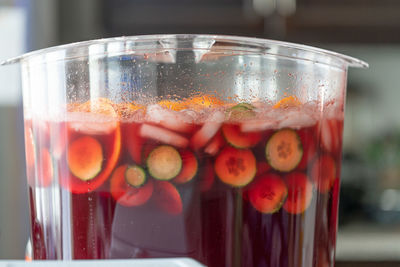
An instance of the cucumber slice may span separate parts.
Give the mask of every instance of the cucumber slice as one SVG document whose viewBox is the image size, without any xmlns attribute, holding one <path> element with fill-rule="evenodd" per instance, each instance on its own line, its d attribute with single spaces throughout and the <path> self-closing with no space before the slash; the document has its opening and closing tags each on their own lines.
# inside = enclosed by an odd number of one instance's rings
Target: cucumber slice
<svg viewBox="0 0 400 267">
<path fill-rule="evenodd" d="M 227 146 L 219 153 L 214 165 L 215 171 L 220 180 L 226 184 L 236 187 L 242 187 L 248 184 L 253 180 L 256 173 L 256 160 L 254 155 L 251 150 L 247 149 L 238 149 L 231 147 Z"/>
<path fill-rule="evenodd" d="M 156 179 L 161 180 L 169 180 L 177 176 L 180 172 L 182 168 L 182 159 L 178 151 L 174 147 L 166 145 L 161 145 L 152 150 L 149 155 L 146 162 L 150 175 Z"/>
<path fill-rule="evenodd" d="M 289 129 L 283 129 L 274 133 L 270 138 L 267 143 L 265 153 L 266 151 L 266 158 L 271 167 L 279 171 L 283 172 L 287 172 L 291 171 L 297 167 L 301 160 L 303 155 L 303 147 L 299 136 L 296 131 Z"/>
<path fill-rule="evenodd" d="M 99 141 L 92 137 L 88 136 L 84 136 L 75 140 L 69 145 L 68 150 L 68 165 L 71 173 L 78 178 L 84 181 L 90 180 L 94 178 L 101 172 L 104 155 L 102 146 Z"/>
<path fill-rule="evenodd" d="M 249 118 L 253 118 L 255 115 L 255 110 L 254 112 L 255 107 L 252 105 L 248 103 L 240 103 L 230 108 L 228 112 L 229 114 L 229 119 L 234 121 L 247 119 Z"/>
<path fill-rule="evenodd" d="M 259 132 L 255 132 L 247 133 L 242 132 L 239 125 L 231 124 L 224 124 L 222 128 L 222 131 L 223 135 L 228 143 L 237 148 L 249 148 L 254 146 L 261 140 L 262 136 L 263 135 Z"/>
<path fill-rule="evenodd" d="M 271 173 L 258 178 L 248 191 L 248 195 L 250 202 L 255 209 L 260 212 L 266 214 L 271 214 L 276 212 L 280 210 L 285 201 L 287 197 L 288 193 L 287 187 L 284 182 L 279 175 Z"/>
<path fill-rule="evenodd" d="M 131 165 L 133 166 L 128 166 L 125 172 L 125 181 L 131 186 L 136 188 L 141 187 L 145 183 L 147 178 L 146 175 L 146 174 L 143 168 L 137 165 Z"/>
</svg>

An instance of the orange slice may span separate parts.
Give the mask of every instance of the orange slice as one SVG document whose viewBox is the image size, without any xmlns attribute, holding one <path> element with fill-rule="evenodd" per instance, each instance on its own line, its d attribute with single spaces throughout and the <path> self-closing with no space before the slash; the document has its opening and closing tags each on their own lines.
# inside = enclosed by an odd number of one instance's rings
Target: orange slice
<svg viewBox="0 0 400 267">
<path fill-rule="evenodd" d="M 119 103 L 114 105 L 114 107 L 119 117 L 128 117 L 134 113 L 139 110 L 145 110 L 145 107 L 141 105 L 137 104 L 133 102 L 129 103 L 123 102 L 125 103 Z"/>
<path fill-rule="evenodd" d="M 179 110 L 187 109 L 188 108 L 188 104 L 184 101 L 176 101 L 166 100 L 162 100 L 158 102 L 158 106 L 159 105 L 164 108 L 169 109 L 176 111 L 181 111 Z"/>
<path fill-rule="evenodd" d="M 299 99 L 295 96 L 291 95 L 292 96 L 288 96 L 282 99 L 273 106 L 273 108 L 278 109 L 276 108 L 281 108 L 296 107 L 301 105 L 302 104 Z"/>
<path fill-rule="evenodd" d="M 190 106 L 191 105 L 198 106 L 198 107 L 205 108 L 210 107 L 221 106 L 225 104 L 225 102 L 213 95 L 204 95 L 200 96 L 197 96 L 192 98 L 188 100 Z"/>
</svg>

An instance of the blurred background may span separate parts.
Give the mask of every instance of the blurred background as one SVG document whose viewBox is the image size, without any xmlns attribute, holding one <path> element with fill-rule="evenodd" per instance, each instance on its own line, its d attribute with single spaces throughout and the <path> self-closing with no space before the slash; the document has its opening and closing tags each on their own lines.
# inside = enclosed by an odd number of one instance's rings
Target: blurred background
<svg viewBox="0 0 400 267">
<path fill-rule="evenodd" d="M 71 42 L 114 36 L 160 33 L 220 33 L 276 39 L 322 47 L 363 59 L 371 65 L 368 70 L 350 69 L 349 76 L 347 106 L 345 123 L 339 234 L 337 252 L 338 266 L 352 266 L 356 262 L 379 262 L 384 266 L 400 264 L 400 33 L 400 1 L 392 0 L 159 0 L 0 0 L 0 61 L 29 51 Z M 0 258 L 11 259 L 23 259 L 29 231 L 28 204 L 26 194 L 21 101 L 18 66 L 2 67 L 0 74 Z"/>
</svg>

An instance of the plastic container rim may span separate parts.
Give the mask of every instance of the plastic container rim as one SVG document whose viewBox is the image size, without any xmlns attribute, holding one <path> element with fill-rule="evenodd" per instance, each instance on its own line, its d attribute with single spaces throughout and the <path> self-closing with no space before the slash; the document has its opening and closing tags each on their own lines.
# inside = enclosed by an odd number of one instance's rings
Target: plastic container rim
<svg viewBox="0 0 400 267">
<path fill-rule="evenodd" d="M 46 48 L 29 52 L 19 56 L 1 62 L 0 65 L 7 65 L 17 63 L 21 63 L 51 53 L 64 50 L 64 51 L 76 48 L 81 48 L 88 47 L 92 45 L 103 45 L 115 42 L 156 42 L 180 39 L 202 39 L 215 42 L 228 42 L 234 45 L 242 45 L 254 48 L 265 49 L 264 53 L 259 52 L 255 54 L 261 54 L 290 58 L 296 60 L 302 60 L 329 65 L 337 66 L 338 64 L 331 63 L 329 59 L 332 59 L 341 62 L 341 67 L 350 67 L 367 68 L 370 66 L 366 62 L 356 58 L 332 51 L 311 46 L 288 42 L 259 38 L 228 35 L 186 34 L 159 34 L 155 35 L 147 35 L 125 36 L 99 39 L 77 42 L 56 46 Z M 51 61 L 65 60 L 93 56 L 92 52 L 73 56 L 67 56 L 53 57 Z M 298 53 L 286 54 L 278 52 L 274 52 L 268 51 L 271 46 L 288 50 L 292 49 Z M 162 48 L 154 48 L 150 47 L 143 50 L 150 52 L 160 50 L 184 50 L 184 48 L 174 47 Z M 144 49 L 131 49 L 127 50 L 121 49 L 119 55 L 129 54 Z M 250 52 L 254 54 L 254 51 L 248 51 L 241 49 L 227 48 L 226 50 L 243 53 Z M 210 47 L 196 47 L 187 49 L 194 50 L 210 49 Z M 109 52 L 101 52 L 97 55 L 107 55 Z M 303 56 L 298 54 L 305 51 Z M 42 61 L 50 62 L 47 59 Z M 316 58 L 310 55 L 318 56 Z"/>
</svg>

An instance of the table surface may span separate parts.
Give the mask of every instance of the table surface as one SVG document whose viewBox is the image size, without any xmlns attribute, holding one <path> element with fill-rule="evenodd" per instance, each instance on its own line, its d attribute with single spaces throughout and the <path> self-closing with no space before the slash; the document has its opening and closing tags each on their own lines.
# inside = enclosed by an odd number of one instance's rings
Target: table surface
<svg viewBox="0 0 400 267">
<path fill-rule="evenodd" d="M 60 267 L 109 267 L 122 267 L 129 266 L 142 267 L 156 267 L 160 266 L 165 267 L 205 267 L 205 266 L 191 259 L 185 258 L 175 258 L 170 259 L 147 259 L 125 260 L 94 260 L 86 261 L 82 260 L 78 261 L 34 261 L 30 262 L 20 261 L 0 261 L 0 267 L 51 267 L 55 266 Z"/>
<path fill-rule="evenodd" d="M 362 222 L 357 222 L 341 227 L 338 233 L 337 240 L 336 259 L 339 261 L 389 261 L 400 262 L 400 225 L 396 226 L 388 226 L 364 223 Z"/>
<path fill-rule="evenodd" d="M 383 266 L 387 267 L 392 266 L 400 266 L 400 226 L 382 226 L 360 222 L 357 222 L 341 227 L 338 233 L 336 255 L 337 267 L 358 266 Z M 183 258 L 163 260 L 160 266 L 160 260 L 155 259 L 135 260 L 135 266 L 140 267 L 158 266 L 169 267 L 184 267 L 188 266 L 201 267 L 202 265 L 190 259 L 184 259 Z M 73 263 L 69 262 L 58 262 L 58 266 L 75 266 L 79 267 L 84 266 L 90 267 L 91 266 L 109 267 L 111 261 L 74 261 Z M 0 267 L 39 266 L 52 266 L 51 261 L 41 262 L 37 262 L 26 265 L 27 263 L 23 261 L 0 261 Z M 120 260 L 112 261 L 112 266 L 125 266 L 133 261 Z"/>
</svg>

